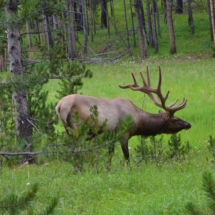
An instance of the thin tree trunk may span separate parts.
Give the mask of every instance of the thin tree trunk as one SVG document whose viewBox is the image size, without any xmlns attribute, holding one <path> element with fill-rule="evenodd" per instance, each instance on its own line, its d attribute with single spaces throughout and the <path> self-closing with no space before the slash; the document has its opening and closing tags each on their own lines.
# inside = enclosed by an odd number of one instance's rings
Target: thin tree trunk
<svg viewBox="0 0 215 215">
<path fill-rule="evenodd" d="M 156 7 L 155 2 L 156 0 L 152 2 L 152 6 L 153 20 L 153 42 L 155 50 L 155 53 L 158 53 L 158 46 L 157 31 L 157 25 L 156 20 L 157 22 L 156 15 Z"/>
<path fill-rule="evenodd" d="M 6 70 L 5 68 L 5 64 L 4 55 L 5 54 L 0 55 L 0 72 L 2 72 Z"/>
<path fill-rule="evenodd" d="M 128 23 L 127 18 L 126 5 L 125 0 L 123 0 L 124 6 L 124 17 L 126 26 L 127 40 L 128 48 L 130 48 L 129 34 Z"/>
<path fill-rule="evenodd" d="M 172 54 L 176 54 L 176 49 L 175 38 L 174 29 L 172 17 L 171 2 L 171 0 L 166 0 L 167 14 L 167 22 L 169 31 L 170 43 L 170 53 Z"/>
<path fill-rule="evenodd" d="M 132 10 L 132 4 L 131 0 L 130 1 L 130 11 L 131 15 L 132 27 L 132 31 L 133 37 L 134 47 L 138 46 L 136 44 L 135 30 L 134 27 L 133 11 Z"/>
<path fill-rule="evenodd" d="M 75 21 L 73 18 L 70 23 L 70 26 L 72 38 L 72 43 L 73 55 L 71 56 L 71 60 L 72 59 L 76 58 L 76 47 L 75 45 L 76 41 L 75 26 Z M 72 17 L 74 17 L 74 7 L 73 9 L 74 4 L 71 4 Z"/>
<path fill-rule="evenodd" d="M 183 0 L 176 0 L 176 14 L 183 14 Z"/>
<path fill-rule="evenodd" d="M 82 14 L 83 25 L 84 37 L 84 55 L 87 55 L 87 48 L 88 36 L 87 25 L 86 21 L 87 17 L 86 18 L 87 10 L 85 7 L 84 0 L 81 0 L 82 8 L 83 13 Z"/>
<path fill-rule="evenodd" d="M 140 50 L 141 58 L 143 58 L 143 59 L 147 57 L 146 49 L 145 44 L 144 36 L 143 33 L 143 29 L 141 15 L 140 7 L 139 2 L 140 1 L 136 0 L 134 5 L 135 7 L 136 16 L 137 22 L 137 27 L 138 31 L 139 39 Z"/>
<path fill-rule="evenodd" d="M 100 0 L 101 8 L 101 27 L 102 29 L 107 28 L 108 24 L 107 23 L 107 0 Z"/>
<path fill-rule="evenodd" d="M 148 0 L 146 0 L 147 13 L 148 23 L 148 34 L 147 36 L 148 40 L 148 44 L 152 47 L 154 47 L 153 38 L 153 34 L 152 23 L 151 16 L 150 5 L 150 1 Z"/>
<path fill-rule="evenodd" d="M 146 30 L 146 25 L 144 12 L 142 0 L 137 0 L 140 2 L 138 3 L 140 7 L 140 11 L 142 23 L 143 28 L 145 35 L 147 31 Z"/>
<path fill-rule="evenodd" d="M 36 19 L 36 29 L 38 33 L 38 39 L 40 43 L 41 46 L 42 42 L 40 31 L 39 23 Z"/>
<path fill-rule="evenodd" d="M 154 1 L 156 14 L 157 30 L 159 36 L 161 37 L 160 23 L 159 11 L 157 1 Z"/>
<path fill-rule="evenodd" d="M 163 0 L 164 4 L 164 24 L 167 24 L 167 0 Z"/>
<path fill-rule="evenodd" d="M 28 38 L 29 50 L 29 56 L 31 60 L 33 57 L 33 51 L 32 50 L 33 44 L 30 32 L 30 25 L 28 21 L 26 23 L 26 29 L 28 34 Z"/>
<path fill-rule="evenodd" d="M 74 45 L 75 38 L 72 38 L 75 36 L 74 33 L 71 28 L 72 28 L 71 24 L 70 13 L 70 4 L 68 0 L 65 0 L 66 11 L 67 27 L 68 45 L 69 55 L 70 60 L 71 59 L 74 59 L 76 57 L 75 50 L 75 43 Z"/>
<path fill-rule="evenodd" d="M 191 31 L 193 35 L 195 31 L 194 28 L 194 24 L 192 12 L 191 0 L 188 0 L 188 23 L 190 27 L 191 25 Z"/>
<path fill-rule="evenodd" d="M 110 4 L 111 16 L 114 16 L 114 7 L 113 0 L 110 0 Z"/>
<path fill-rule="evenodd" d="M 213 41 L 215 45 L 215 23 L 214 8 L 214 4 L 213 0 L 210 0 L 210 7 L 211 21 L 212 27 L 213 37 Z"/>
<path fill-rule="evenodd" d="M 17 0 L 9 0 L 6 6 L 6 12 L 8 19 L 9 24 L 7 30 L 8 53 L 8 55 L 10 63 L 10 68 L 11 78 L 12 80 L 16 78 L 18 76 L 22 76 L 24 73 L 24 69 L 22 63 L 20 39 L 20 34 L 19 29 L 17 24 L 9 21 L 11 17 L 16 16 L 18 12 L 18 5 L 19 1 Z M 24 150 L 28 149 L 28 151 L 31 145 L 32 127 L 31 123 L 29 123 L 29 118 L 27 102 L 26 93 L 24 90 L 15 90 L 14 88 L 12 95 L 12 100 L 14 105 L 15 105 L 14 109 L 16 117 L 15 120 L 16 129 L 18 133 L 17 136 L 17 140 L 20 141 L 20 140 L 25 142 Z"/>
<path fill-rule="evenodd" d="M 209 19 L 210 29 L 210 33 L 211 41 L 213 41 L 213 36 L 212 23 L 211 17 L 210 6 L 210 0 L 207 1 L 208 8 L 208 12 L 209 16 L 208 15 Z"/>
<path fill-rule="evenodd" d="M 93 14 L 94 14 L 93 4 L 93 0 L 88 0 L 90 1 L 89 5 L 90 15 L 90 19 L 91 29 L 90 27 L 91 35 L 91 42 L 95 41 L 94 40 L 94 18 Z"/>
<path fill-rule="evenodd" d="M 47 46 L 53 47 L 54 45 L 53 39 L 52 38 L 51 31 L 49 23 L 49 20 L 47 14 L 44 13 L 44 7 L 45 9 L 44 0 L 41 0 L 42 13 L 43 23 L 44 32 L 47 44 L 49 45 Z"/>
</svg>

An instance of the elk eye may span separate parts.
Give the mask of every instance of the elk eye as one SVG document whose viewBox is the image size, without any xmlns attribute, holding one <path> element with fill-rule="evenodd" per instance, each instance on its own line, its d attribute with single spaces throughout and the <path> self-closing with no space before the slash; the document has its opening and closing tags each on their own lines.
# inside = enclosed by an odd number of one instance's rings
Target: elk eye
<svg viewBox="0 0 215 215">
<path fill-rule="evenodd" d="M 166 121 L 169 120 L 169 114 L 167 112 L 165 115 L 165 119 Z"/>
</svg>

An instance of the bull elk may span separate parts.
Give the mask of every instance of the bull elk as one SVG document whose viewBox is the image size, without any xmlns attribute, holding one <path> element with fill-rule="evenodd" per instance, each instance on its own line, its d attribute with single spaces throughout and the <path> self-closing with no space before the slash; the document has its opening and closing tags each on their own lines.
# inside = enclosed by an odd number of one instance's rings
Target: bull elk
<svg viewBox="0 0 215 215">
<path fill-rule="evenodd" d="M 170 91 L 167 92 L 166 96 L 163 96 L 161 90 L 162 76 L 160 66 L 159 69 L 159 77 L 157 89 L 151 88 L 149 72 L 147 66 L 147 81 L 140 71 L 140 75 L 144 86 L 139 86 L 133 73 L 131 73 L 134 82 L 133 85 L 119 86 L 120 88 L 143 92 L 149 96 L 156 106 L 165 110 L 165 112 L 160 112 L 157 114 L 152 114 L 144 111 L 135 106 L 131 101 L 123 98 L 99 98 L 76 94 L 69 95 L 62 98 L 58 103 L 56 107 L 56 111 L 68 134 L 67 126 L 73 129 L 77 128 L 72 118 L 73 111 L 78 111 L 79 118 L 82 122 L 90 120 L 90 107 L 96 104 L 99 114 L 98 119 L 98 123 L 102 124 L 107 118 L 107 123 L 105 129 L 110 131 L 114 131 L 117 129 L 119 120 L 124 120 L 129 114 L 133 119 L 133 125 L 127 134 L 120 140 L 121 146 L 125 159 L 129 162 L 129 157 L 128 142 L 131 137 L 136 135 L 153 136 L 160 134 L 174 134 L 182 130 L 191 128 L 191 124 L 174 116 L 175 112 L 185 108 L 187 100 L 183 99 L 181 103 L 176 106 L 177 100 L 168 106 L 165 104 Z M 155 93 L 157 97 L 154 96 Z"/>
</svg>

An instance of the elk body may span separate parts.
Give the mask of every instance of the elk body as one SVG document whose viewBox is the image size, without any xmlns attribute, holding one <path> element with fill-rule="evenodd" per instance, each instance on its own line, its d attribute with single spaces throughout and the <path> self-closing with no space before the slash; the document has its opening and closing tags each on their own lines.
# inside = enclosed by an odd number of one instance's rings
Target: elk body
<svg viewBox="0 0 215 215">
<path fill-rule="evenodd" d="M 111 99 L 107 98 L 99 98 L 76 94 L 69 95 L 62 98 L 58 103 L 56 107 L 56 111 L 68 134 L 67 126 L 75 130 L 76 126 L 73 122 L 72 116 L 75 111 L 78 111 L 79 119 L 86 122 L 90 120 L 90 107 L 96 105 L 99 113 L 98 119 L 98 123 L 101 124 L 107 119 L 106 127 L 104 129 L 111 131 L 115 131 L 118 127 L 119 120 L 124 120 L 129 114 L 133 119 L 133 125 L 126 135 L 120 140 L 121 146 L 125 159 L 129 160 L 128 142 L 131 137 L 136 135 L 153 136 L 160 134 L 174 134 L 182 130 L 191 128 L 191 124 L 174 116 L 175 112 L 184 108 L 185 108 L 187 100 L 185 98 L 180 104 L 176 106 L 177 100 L 168 106 L 165 104 L 169 94 L 169 90 L 164 98 L 161 92 L 161 85 L 162 79 L 160 66 L 159 69 L 159 76 L 158 87 L 155 89 L 151 88 L 149 72 L 147 67 L 147 82 L 141 72 L 140 74 L 143 82 L 143 86 L 139 86 L 132 72 L 132 76 L 134 83 L 133 85 L 119 86 L 120 88 L 124 89 L 128 88 L 135 91 L 140 91 L 146 94 L 151 98 L 155 105 L 165 110 L 165 112 L 160 112 L 157 114 L 151 114 L 140 109 L 127 99 L 121 98 L 115 98 Z M 157 98 L 153 96 L 156 94 Z"/>
</svg>

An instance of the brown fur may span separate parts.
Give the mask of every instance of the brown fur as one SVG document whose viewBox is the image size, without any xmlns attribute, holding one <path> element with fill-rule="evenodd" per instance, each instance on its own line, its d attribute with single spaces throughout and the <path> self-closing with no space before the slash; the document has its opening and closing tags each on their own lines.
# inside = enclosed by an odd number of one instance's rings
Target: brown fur
<svg viewBox="0 0 215 215">
<path fill-rule="evenodd" d="M 88 121 L 90 124 L 90 107 L 96 105 L 99 113 L 98 120 L 101 125 L 107 118 L 107 124 L 105 130 L 113 131 L 117 129 L 118 124 L 119 120 L 124 119 L 128 115 L 133 116 L 134 123 L 130 131 L 120 141 L 124 156 L 126 160 L 129 160 L 128 141 L 131 137 L 136 135 L 151 136 L 164 133 L 169 134 L 173 134 L 178 132 L 184 129 L 188 129 L 192 126 L 188 123 L 174 116 L 172 116 L 167 112 L 163 113 L 155 114 L 148 113 L 140 109 L 127 99 L 119 98 L 107 99 L 109 98 L 99 98 L 76 94 L 72 94 L 62 98 L 58 103 L 56 107 L 56 111 L 65 128 L 68 134 L 66 127 L 75 128 L 75 126 L 72 122 L 72 115 L 76 109 L 77 110 L 81 121 Z"/>
</svg>

